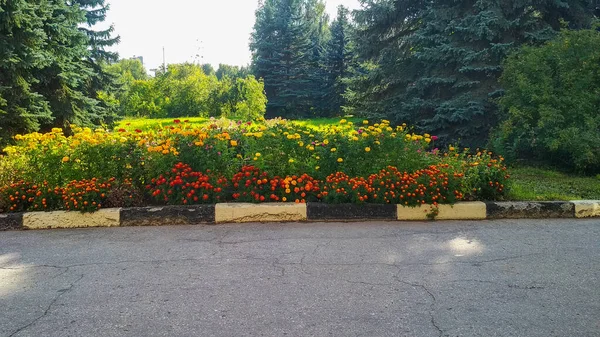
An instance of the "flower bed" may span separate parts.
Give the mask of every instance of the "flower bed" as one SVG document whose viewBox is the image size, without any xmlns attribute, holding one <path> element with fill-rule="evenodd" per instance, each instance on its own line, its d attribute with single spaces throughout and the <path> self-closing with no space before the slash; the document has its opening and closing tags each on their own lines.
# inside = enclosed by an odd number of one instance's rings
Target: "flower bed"
<svg viewBox="0 0 600 337">
<path fill-rule="evenodd" d="M 64 209 L 68 210 L 91 211 L 104 207 L 116 207 L 152 204 L 189 204 L 227 202 L 300 202 L 359 203 L 394 203 L 415 206 L 421 204 L 453 203 L 460 200 L 493 200 L 503 198 L 508 174 L 501 160 L 484 151 L 458 151 L 452 146 L 442 150 L 435 148 L 436 136 L 413 134 L 405 125 L 393 127 L 387 121 L 371 124 L 367 121 L 358 125 L 342 120 L 337 124 L 318 128 L 305 126 L 280 119 L 243 123 L 223 119 L 210 121 L 200 126 L 176 120 L 174 126 L 145 131 L 120 129 L 111 132 L 73 126 L 69 137 L 57 128 L 46 134 L 35 133 L 16 136 L 16 145 L 5 148 L 6 155 L 0 158 L 0 212 L 9 212 Z"/>
</svg>

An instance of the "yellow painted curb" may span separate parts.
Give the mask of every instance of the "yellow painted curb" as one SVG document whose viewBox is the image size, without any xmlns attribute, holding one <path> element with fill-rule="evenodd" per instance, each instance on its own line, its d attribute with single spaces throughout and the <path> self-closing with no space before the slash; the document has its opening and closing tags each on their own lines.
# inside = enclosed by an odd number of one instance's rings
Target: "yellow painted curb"
<svg viewBox="0 0 600 337">
<path fill-rule="evenodd" d="M 225 203 L 216 204 L 215 211 L 215 219 L 216 223 L 224 223 L 263 222 L 276 222 L 299 221 L 307 220 L 307 208 L 306 204 L 287 204 L 283 203 L 263 204 L 226 203 Z"/>
<path fill-rule="evenodd" d="M 92 213 L 68 212 L 64 211 L 46 212 L 37 212 L 25 213 L 23 216 L 23 227 L 26 229 L 44 229 L 67 228 L 103 227 L 111 227 L 120 226 L 120 208 L 113 208 L 109 209 L 102 209 L 96 212 Z"/>
<path fill-rule="evenodd" d="M 463 202 L 453 205 L 438 205 L 439 214 L 434 218 L 437 220 L 477 220 L 486 219 L 487 215 L 487 208 L 485 203 L 481 202 Z M 432 209 L 432 205 L 426 205 L 419 207 L 409 207 L 398 205 L 397 215 L 399 220 L 428 220 L 427 214 L 431 213 Z"/>
<path fill-rule="evenodd" d="M 579 201 L 571 201 L 575 206 L 575 217 L 577 218 L 596 217 L 600 217 L 600 201 L 596 200 L 581 200 Z"/>
</svg>

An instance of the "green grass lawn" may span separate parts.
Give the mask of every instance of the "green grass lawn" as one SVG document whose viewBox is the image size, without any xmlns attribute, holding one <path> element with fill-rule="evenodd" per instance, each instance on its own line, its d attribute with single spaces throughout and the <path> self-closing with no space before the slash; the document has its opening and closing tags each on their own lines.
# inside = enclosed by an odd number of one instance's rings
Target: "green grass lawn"
<svg viewBox="0 0 600 337">
<path fill-rule="evenodd" d="M 117 124 L 117 129 L 122 128 L 131 131 L 136 130 L 134 129 L 146 130 L 157 127 L 162 127 L 172 125 L 174 125 L 175 118 L 154 119 L 138 118 L 133 118 L 129 119 L 124 119 Z M 292 122 L 299 125 L 317 128 L 337 123 L 343 118 L 314 118 L 316 119 L 295 120 Z M 200 125 L 205 123 L 210 119 L 202 117 L 182 117 L 178 119 L 182 122 L 187 120 L 190 123 Z M 354 118 L 346 118 L 346 120 L 356 123 L 362 122 L 362 119 Z"/>
<path fill-rule="evenodd" d="M 534 200 L 532 201 L 571 200 L 600 199 L 600 177 L 590 177 L 571 175 L 548 169 L 529 167 L 516 167 L 510 169 L 512 184 L 508 197 L 511 200 Z"/>
<path fill-rule="evenodd" d="M 122 128 L 131 131 L 136 130 L 134 129 L 146 130 L 157 127 L 162 127 L 175 124 L 174 121 L 176 118 L 152 119 L 140 118 L 133 118 L 131 119 L 125 119 L 119 122 L 116 127 L 117 129 Z M 187 121 L 192 124 L 197 124 L 199 125 L 205 123 L 209 119 L 202 117 L 183 117 L 178 119 L 182 122 Z"/>
<path fill-rule="evenodd" d="M 318 128 L 333 124 L 339 123 L 342 119 L 346 119 L 348 122 L 352 122 L 355 124 L 361 123 L 363 119 L 355 118 L 342 118 L 336 117 L 338 118 L 319 118 L 299 120 L 294 120 L 293 123 L 300 125 L 319 129 Z"/>
</svg>

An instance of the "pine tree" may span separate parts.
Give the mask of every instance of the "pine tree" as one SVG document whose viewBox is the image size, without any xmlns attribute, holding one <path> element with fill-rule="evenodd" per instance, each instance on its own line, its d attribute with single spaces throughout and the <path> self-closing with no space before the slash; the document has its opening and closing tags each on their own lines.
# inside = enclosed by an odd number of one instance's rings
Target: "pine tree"
<svg viewBox="0 0 600 337">
<path fill-rule="evenodd" d="M 552 38 L 566 21 L 570 28 L 587 27 L 594 14 L 585 0 L 548 0 L 544 1 L 524 0 L 511 0 L 503 1 L 487 0 L 437 1 L 391 0 L 381 1 L 363 0 L 364 9 L 357 14 L 356 18 L 359 25 L 359 49 L 365 62 L 363 67 L 371 70 L 354 81 L 352 90 L 354 108 L 358 111 L 366 111 L 379 116 L 384 115 L 398 122 L 409 122 L 423 130 L 434 133 L 448 141 L 462 140 L 464 144 L 479 145 L 484 144 L 490 129 L 498 123 L 498 113 L 494 100 L 502 95 L 502 90 L 498 83 L 498 78 L 502 72 L 502 61 L 511 50 L 523 44 L 538 44 Z"/>
</svg>

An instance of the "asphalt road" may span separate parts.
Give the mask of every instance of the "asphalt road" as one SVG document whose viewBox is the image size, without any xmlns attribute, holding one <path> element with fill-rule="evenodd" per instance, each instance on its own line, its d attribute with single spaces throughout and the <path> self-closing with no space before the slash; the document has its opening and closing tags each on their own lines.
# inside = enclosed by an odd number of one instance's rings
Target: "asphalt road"
<svg viewBox="0 0 600 337">
<path fill-rule="evenodd" d="M 90 336 L 477 336 L 600 336 L 600 220 L 520 220 L 479 222 L 255 224 L 184 227 L 122 228 L 38 231 L 0 232 L 0 336 L 73 337 Z"/>
</svg>

